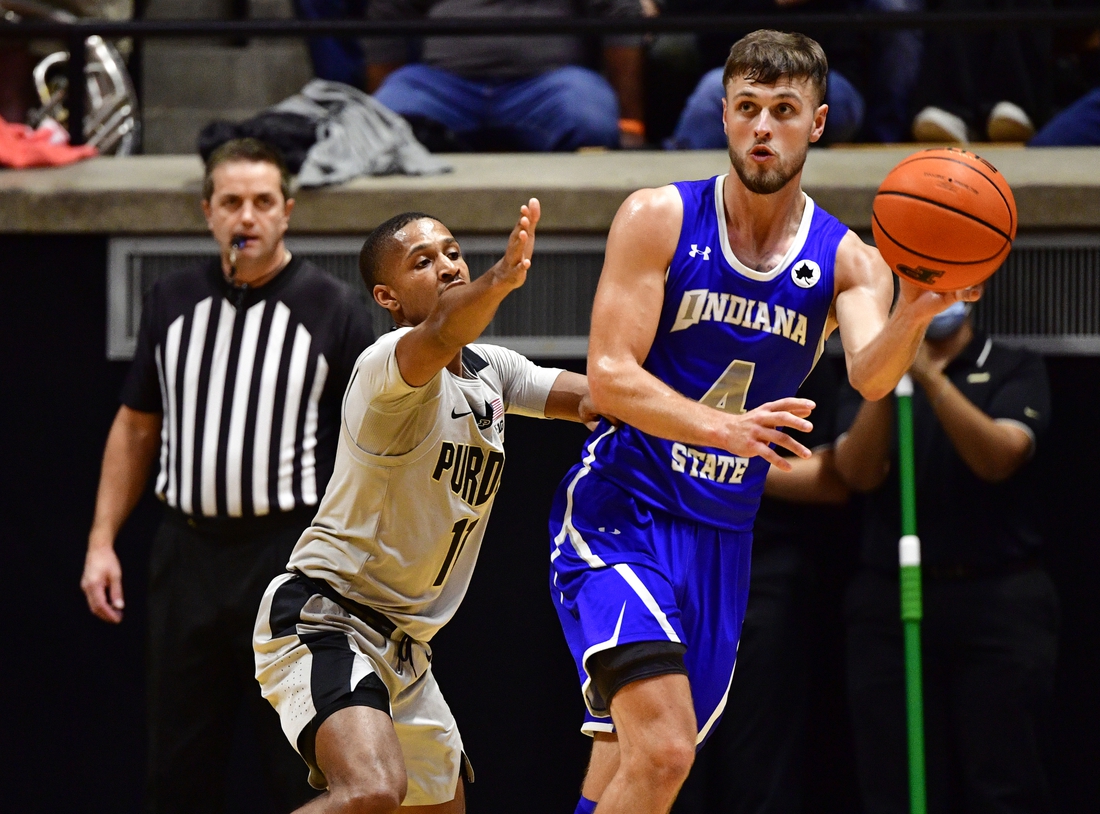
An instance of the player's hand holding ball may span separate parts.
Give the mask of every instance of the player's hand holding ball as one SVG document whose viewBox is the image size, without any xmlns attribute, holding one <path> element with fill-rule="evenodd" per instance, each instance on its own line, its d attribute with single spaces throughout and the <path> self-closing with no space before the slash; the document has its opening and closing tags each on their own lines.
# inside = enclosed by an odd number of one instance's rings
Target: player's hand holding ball
<svg viewBox="0 0 1100 814">
<path fill-rule="evenodd" d="M 981 283 L 994 273 L 1006 260 L 1018 226 L 1014 196 L 1003 176 L 987 161 L 970 152 L 955 148 L 922 150 L 904 159 L 887 175 L 874 198 L 872 228 L 877 247 L 884 260 L 901 281 L 901 297 L 912 304 L 923 299 L 936 313 L 959 299 L 974 301 L 981 295 Z M 950 296 L 926 297 L 924 291 L 944 292 Z"/>
</svg>

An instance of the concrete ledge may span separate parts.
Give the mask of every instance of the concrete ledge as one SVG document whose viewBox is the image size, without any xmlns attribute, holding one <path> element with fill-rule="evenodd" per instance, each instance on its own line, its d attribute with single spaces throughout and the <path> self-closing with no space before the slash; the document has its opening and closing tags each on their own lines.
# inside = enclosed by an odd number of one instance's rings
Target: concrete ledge
<svg viewBox="0 0 1100 814">
<path fill-rule="evenodd" d="M 573 154 L 446 155 L 456 170 L 448 175 L 425 177 L 391 176 L 359 179 L 339 187 L 299 192 L 292 226 L 296 234 L 361 234 L 401 210 L 420 209 L 437 215 L 456 231 L 467 233 L 501 233 L 511 229 L 520 204 L 533 195 L 543 202 L 542 231 L 565 233 L 604 232 L 625 196 L 637 188 L 662 185 L 675 180 L 702 178 L 726 171 L 729 161 L 722 151 L 693 152 L 604 152 Z M 201 234 L 207 232 L 198 201 L 203 167 L 195 156 L 141 156 L 96 159 L 63 168 L 0 172 L 0 233 Z M 981 146 L 974 148 L 1004 173 L 1015 191 L 1022 230 L 1100 229 L 1100 148 L 1042 148 Z M 872 200 L 881 179 L 900 159 L 916 150 L 912 145 L 900 147 L 859 147 L 812 150 L 808 160 L 803 185 L 817 202 L 854 229 L 869 229 Z"/>
</svg>

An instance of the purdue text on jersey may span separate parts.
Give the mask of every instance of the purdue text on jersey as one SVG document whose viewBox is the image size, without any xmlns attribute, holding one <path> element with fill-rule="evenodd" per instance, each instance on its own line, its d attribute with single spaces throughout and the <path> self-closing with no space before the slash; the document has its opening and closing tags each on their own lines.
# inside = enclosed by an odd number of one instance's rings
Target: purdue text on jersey
<svg viewBox="0 0 1100 814">
<path fill-rule="evenodd" d="M 444 441 L 440 445 L 438 457 L 432 475 L 433 480 L 440 481 L 445 472 L 450 472 L 449 482 L 451 490 L 463 500 L 472 506 L 480 506 L 495 494 L 500 482 L 505 456 L 500 452 L 493 450 L 486 455 L 481 447 Z"/>
</svg>

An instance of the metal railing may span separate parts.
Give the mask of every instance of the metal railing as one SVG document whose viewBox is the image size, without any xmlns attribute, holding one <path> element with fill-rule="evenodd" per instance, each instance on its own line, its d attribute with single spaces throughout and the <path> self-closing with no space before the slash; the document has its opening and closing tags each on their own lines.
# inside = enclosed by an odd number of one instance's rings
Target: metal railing
<svg viewBox="0 0 1100 814">
<path fill-rule="evenodd" d="M 64 41 L 70 54 L 67 69 L 69 87 L 82 87 L 86 65 L 84 40 L 93 34 L 107 38 L 176 38 L 221 37 L 307 38 L 321 36 L 356 37 L 405 37 L 495 35 L 529 36 L 688 33 L 730 33 L 765 28 L 796 29 L 810 33 L 839 29 L 909 29 L 948 30 L 1049 28 L 1066 29 L 1100 26 L 1100 7 L 1091 9 L 1018 9 L 1002 11 L 799 13 L 749 15 L 594 19 L 465 19 L 461 18 L 388 21 L 346 20 L 151 20 L 111 21 L 85 18 L 73 23 L 33 20 L 10 23 L 0 22 L 0 39 L 55 39 Z M 83 144 L 84 94 L 72 94 L 68 120 L 71 144 Z"/>
</svg>

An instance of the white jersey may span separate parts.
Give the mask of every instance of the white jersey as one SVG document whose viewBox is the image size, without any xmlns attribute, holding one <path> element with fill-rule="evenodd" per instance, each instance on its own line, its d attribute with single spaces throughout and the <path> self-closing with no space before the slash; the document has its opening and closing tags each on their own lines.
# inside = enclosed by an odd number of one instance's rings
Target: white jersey
<svg viewBox="0 0 1100 814">
<path fill-rule="evenodd" d="M 413 388 L 403 380 L 396 359 L 396 342 L 408 329 L 400 329 L 382 337 L 359 356 L 345 394 L 335 469 L 312 525 L 306 529 L 292 554 L 287 568 L 327 582 L 348 599 L 381 611 L 410 637 L 426 643 L 451 618 L 467 591 L 503 468 L 505 412 L 543 418 L 548 393 L 561 370 L 539 367 L 515 352 L 494 345 L 470 345 L 462 352 L 463 377 L 444 369 L 425 385 Z"/>
</svg>

